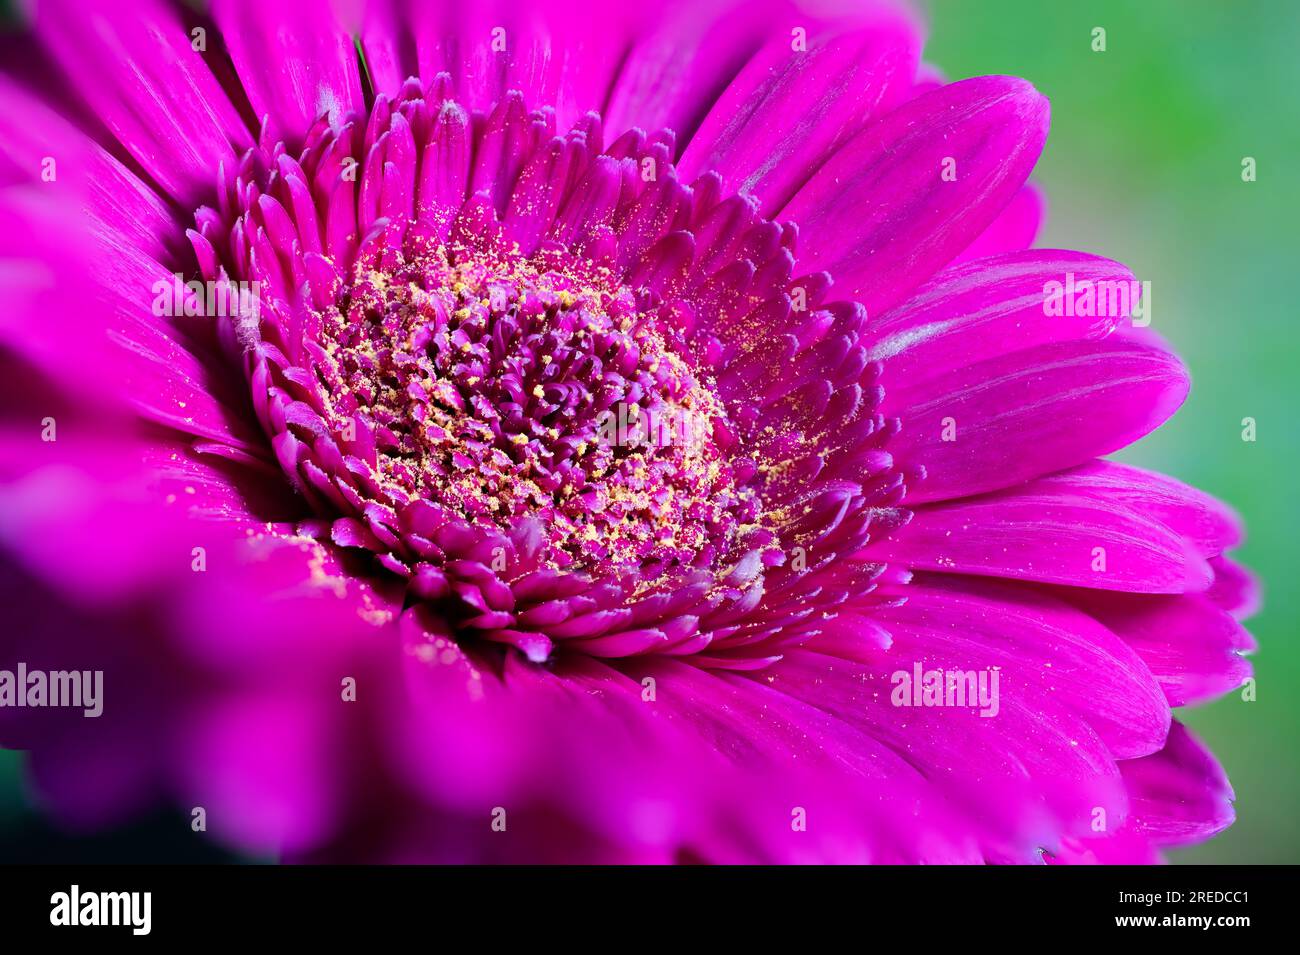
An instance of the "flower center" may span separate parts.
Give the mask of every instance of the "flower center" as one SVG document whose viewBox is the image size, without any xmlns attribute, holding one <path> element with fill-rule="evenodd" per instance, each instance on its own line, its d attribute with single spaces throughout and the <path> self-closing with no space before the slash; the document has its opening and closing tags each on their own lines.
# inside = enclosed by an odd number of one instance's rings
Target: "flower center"
<svg viewBox="0 0 1300 955">
<path fill-rule="evenodd" d="M 875 412 L 881 393 L 863 341 L 864 311 L 853 303 L 823 303 L 830 277 L 794 274 L 797 229 L 762 219 L 750 197 L 722 195 L 716 174 L 682 184 L 671 162 L 673 134 L 630 130 L 606 146 L 595 114 L 559 135 L 550 110 L 527 111 L 519 94 L 511 92 L 486 115 L 471 115 L 456 102 L 444 75 L 427 87 L 409 80 L 396 98 L 377 97 L 368 116 L 320 117 L 293 157 L 283 143 L 260 142 L 221 185 L 216 208 L 200 208 L 190 238 L 205 279 L 257 283 L 261 308 L 217 328 L 245 367 L 255 410 L 283 472 L 318 516 L 298 522 L 296 531 L 368 553 L 379 566 L 405 580 L 407 600 L 447 635 L 512 645 L 537 662 L 558 647 L 608 659 L 663 652 L 718 668 L 755 669 L 818 633 L 848 598 L 859 609 L 885 568 L 859 557 L 870 536 L 903 521 L 904 481 L 883 446 L 899 425 Z"/>
<path fill-rule="evenodd" d="M 360 257 L 334 303 L 322 313 L 317 370 L 326 419 L 337 438 L 358 427 L 372 431 L 376 462 L 373 475 L 385 501 L 398 508 L 421 499 L 461 515 L 474 526 L 509 532 L 524 518 L 535 518 L 544 529 L 544 560 L 553 567 L 656 564 L 658 573 L 680 565 L 709 565 L 732 549 L 742 526 L 756 522 L 759 506 L 753 490 L 742 485 L 718 438 L 727 434 L 723 405 L 643 307 L 610 271 L 564 253 L 532 257 L 475 244 L 438 243 L 415 236 L 401 255 L 386 249 Z"/>
</svg>

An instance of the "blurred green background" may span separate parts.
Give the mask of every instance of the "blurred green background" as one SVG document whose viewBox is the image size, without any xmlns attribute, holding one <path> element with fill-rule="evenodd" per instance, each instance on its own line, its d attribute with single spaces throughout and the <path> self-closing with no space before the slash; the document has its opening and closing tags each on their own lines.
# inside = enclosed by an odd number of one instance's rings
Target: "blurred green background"
<svg viewBox="0 0 1300 955">
<path fill-rule="evenodd" d="M 1220 756 L 1236 789 L 1238 822 L 1209 844 L 1173 853 L 1176 862 L 1296 863 L 1300 858 L 1300 650 L 1295 572 L 1300 461 L 1298 293 L 1300 289 L 1300 3 L 1157 0 L 1073 3 L 1027 0 L 929 0 L 930 38 L 925 56 L 953 79 L 991 72 L 1027 77 L 1052 101 L 1052 133 L 1034 177 L 1048 192 L 1049 218 L 1038 244 L 1100 253 L 1125 263 L 1152 288 L 1152 327 L 1178 348 L 1192 371 L 1193 391 L 1181 414 L 1121 458 L 1169 473 L 1229 501 L 1245 517 L 1249 538 L 1237 556 L 1263 577 L 1264 611 L 1248 623 L 1262 647 L 1255 657 L 1257 702 L 1230 696 L 1207 707 L 1178 713 Z M 1241 160 L 1257 159 L 1257 182 L 1243 183 Z M 1257 442 L 1243 443 L 1241 420 L 1257 419 Z M 1106 52 L 1092 52 L 1093 28 L 1106 29 Z"/>
<path fill-rule="evenodd" d="M 1250 704 L 1233 695 L 1202 709 L 1180 714 L 1222 758 L 1237 791 L 1238 822 L 1217 840 L 1173 855 L 1177 862 L 1292 863 L 1300 860 L 1300 757 L 1300 650 L 1295 623 L 1300 615 L 1292 582 L 1300 453 L 1295 322 L 1300 264 L 1300 3 L 1155 0 L 1073 3 L 1014 0 L 929 0 L 931 27 L 927 58 L 954 79 L 987 72 L 1027 77 L 1052 100 L 1054 129 L 1035 177 L 1049 193 L 1049 219 L 1039 244 L 1101 253 L 1124 262 L 1152 285 L 1153 327 L 1178 347 L 1192 370 L 1195 385 L 1187 405 L 1171 423 L 1122 457 L 1205 488 L 1236 506 L 1248 523 L 1249 539 L 1239 555 L 1266 583 L 1266 609 L 1250 623 L 1262 646 L 1255 658 L 1259 700 Z M 87 841 L 67 839 L 51 831 L 26 807 L 15 754 L 0 751 L 0 858 L 55 859 L 119 858 L 210 859 L 161 835 L 178 829 L 171 819 Z M 1259 422 L 1256 443 L 1241 441 L 1241 419 L 1250 416 Z M 1258 160 L 1257 182 L 1241 181 L 1241 160 L 1248 155 Z M 1092 52 L 1093 28 L 1106 29 L 1106 52 Z"/>
</svg>

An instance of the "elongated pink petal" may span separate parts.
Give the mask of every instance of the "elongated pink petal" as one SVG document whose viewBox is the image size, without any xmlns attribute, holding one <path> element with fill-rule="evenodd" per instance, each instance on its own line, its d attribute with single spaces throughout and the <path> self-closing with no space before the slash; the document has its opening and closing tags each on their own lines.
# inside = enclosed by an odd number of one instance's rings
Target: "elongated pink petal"
<svg viewBox="0 0 1300 955">
<path fill-rule="evenodd" d="M 1232 802 L 1235 797 L 1221 766 L 1201 742 L 1178 722 L 1171 727 L 1167 746 L 1156 755 L 1120 764 L 1132 797 L 1133 827 L 1159 845 L 1175 845 L 1205 839 L 1229 826 L 1235 817 Z"/>
<path fill-rule="evenodd" d="M 76 4 L 57 1 L 37 5 L 35 25 L 41 38 L 84 96 L 131 155 L 176 199 L 192 203 L 213 187 L 213 168 L 223 160 L 231 168 L 237 151 L 251 145 L 251 136 L 194 45 L 185 26 L 171 9 L 156 0 L 144 0 L 131 6 L 129 18 L 121 5 L 99 0 Z M 79 29 L 68 29 L 69 17 L 83 24 Z"/>
<path fill-rule="evenodd" d="M 340 118 L 364 109 L 355 46 L 328 6 L 300 0 L 216 0 L 212 10 L 228 46 L 234 65 L 258 119 L 268 118 L 271 137 L 296 141 L 317 117 L 326 114 Z"/>
<path fill-rule="evenodd" d="M 1048 342 L 1105 338 L 1126 316 L 1094 309 L 1055 308 L 1050 296 L 1059 285 L 1064 298 L 1065 282 L 1079 283 L 1070 301 L 1081 300 L 1086 287 L 1109 283 L 1129 283 L 1134 278 L 1127 268 L 1110 260 L 1069 251 L 1039 250 L 1010 253 L 948 267 L 916 291 L 907 301 L 875 319 L 870 325 L 871 345 L 868 358 L 885 362 L 885 379 L 909 385 L 995 357 Z"/>
<path fill-rule="evenodd" d="M 1069 342 L 1046 344 L 989 360 L 886 395 L 886 404 L 907 422 L 891 449 L 902 465 L 925 467 L 926 479 L 909 491 L 909 502 L 917 503 L 961 497 L 1001 488 L 1076 465 L 1128 445 L 1164 422 L 1184 400 L 1190 384 L 1185 369 L 1174 356 L 1139 345 L 1110 340 L 1101 342 Z"/>
<path fill-rule="evenodd" d="M 770 40 L 748 63 L 716 103 L 683 154 L 679 168 L 687 179 L 716 168 L 722 175 L 725 189 L 759 196 L 765 215 L 781 208 L 814 170 L 870 117 L 896 104 L 917 66 L 918 38 L 912 23 L 885 21 L 868 23 L 857 31 L 810 38 L 806 49 L 793 49 L 789 36 Z"/>
<path fill-rule="evenodd" d="M 1207 702 L 1240 687 L 1253 670 L 1243 655 L 1256 649 L 1252 636 L 1229 614 L 1216 606 L 1202 594 L 1171 597 L 1138 597 L 1090 592 L 1074 596 L 1072 600 L 1134 647 L 1153 673 L 1173 706 L 1188 706 Z"/>
<path fill-rule="evenodd" d="M 952 261 L 954 265 L 971 260 L 1023 250 L 1032 247 L 1042 227 L 1047 211 L 1045 194 L 1032 182 L 1025 185 L 986 229 Z"/>
<path fill-rule="evenodd" d="M 779 214 L 801 226 L 801 264 L 809 270 L 827 269 L 834 277 L 839 294 L 861 301 L 871 314 L 889 308 L 964 249 L 988 226 L 1023 185 L 1045 142 L 1048 124 L 1048 102 L 1023 80 L 1007 77 L 983 77 L 955 83 L 911 100 L 875 122 L 844 144 Z"/>
<path fill-rule="evenodd" d="M 1156 681 L 1138 653 L 1104 627 L 1063 602 L 1028 587 L 1004 583 L 926 575 L 907 588 L 907 603 L 880 610 L 875 618 L 896 637 L 888 656 L 909 663 L 922 658 L 926 668 L 951 667 L 964 670 L 1001 666 L 1001 699 L 1032 708 L 1035 700 L 1050 698 L 1068 707 L 1098 733 L 1115 759 L 1126 759 L 1155 752 L 1163 745 L 1169 724 L 1169 707 Z M 930 647 L 936 656 L 917 656 L 906 648 L 909 642 Z M 942 661 L 945 656 L 966 661 L 961 667 Z"/>
<path fill-rule="evenodd" d="M 1137 500 L 1132 507 L 1102 497 L 1076 493 L 1067 475 L 1052 482 L 1039 480 L 1011 489 L 954 502 L 919 507 L 909 523 L 872 548 L 871 555 L 918 569 L 995 576 L 1109 590 L 1169 594 L 1208 589 L 1214 574 L 1206 561 L 1183 536 L 1150 515 Z"/>
</svg>

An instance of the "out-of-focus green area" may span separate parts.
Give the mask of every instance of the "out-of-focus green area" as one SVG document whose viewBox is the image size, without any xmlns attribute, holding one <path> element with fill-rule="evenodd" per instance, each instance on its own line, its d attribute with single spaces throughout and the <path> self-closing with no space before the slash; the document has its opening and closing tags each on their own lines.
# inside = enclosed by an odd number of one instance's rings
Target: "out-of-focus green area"
<svg viewBox="0 0 1300 955">
<path fill-rule="evenodd" d="M 1049 196 L 1049 218 L 1039 245 L 1092 251 L 1120 260 L 1152 286 L 1152 327 L 1177 347 L 1191 368 L 1194 391 L 1178 417 L 1122 457 L 1172 474 L 1230 501 L 1248 523 L 1248 540 L 1237 556 L 1263 577 L 1265 610 L 1249 624 L 1262 646 L 1255 656 L 1258 700 L 1244 703 L 1237 694 L 1180 716 L 1209 743 L 1223 762 L 1236 789 L 1238 822 L 1212 843 L 1174 853 L 1175 862 L 1300 862 L 1300 650 L 1295 572 L 1300 456 L 1297 398 L 1300 360 L 1300 5 L 1290 1 L 1221 3 L 1208 0 L 1159 0 L 1071 3 L 1030 0 L 931 0 L 927 58 L 953 79 L 988 72 L 1025 76 L 1052 100 L 1052 134 L 1035 176 Z M 1242 182 L 1242 158 L 1256 158 L 1258 181 Z M 1242 441 L 1242 418 L 1257 421 L 1257 441 Z M 1093 52 L 1093 29 L 1106 30 L 1106 52 Z"/>
<path fill-rule="evenodd" d="M 1239 822 L 1210 844 L 1175 853 L 1177 862 L 1300 862 L 1300 757 L 1300 648 L 1295 623 L 1300 614 L 1293 582 L 1300 444 L 1296 405 L 1300 260 L 1300 3 L 1156 0 L 1073 3 L 1032 0 L 929 0 L 932 24 L 927 56 L 953 79 L 983 73 L 1012 73 L 1033 81 L 1052 101 L 1054 130 L 1036 176 L 1048 193 L 1051 212 L 1040 244 L 1099 252 L 1124 262 L 1152 286 L 1153 327 L 1179 348 L 1194 374 L 1194 393 L 1179 416 L 1124 457 L 1207 489 L 1235 505 L 1248 523 L 1249 539 L 1239 555 L 1266 583 L 1266 609 L 1250 625 L 1263 647 L 1257 655 L 1258 701 L 1248 703 L 1235 696 L 1182 716 L 1216 750 L 1236 786 Z M 67 847 L 42 825 L 21 793 L 17 754 L 0 751 L 0 845 L 18 839 L 21 857 L 127 858 L 163 837 L 148 831 L 125 844 Z M 1258 181 L 1242 182 L 1242 158 L 1257 159 Z M 1242 442 L 1242 418 L 1257 419 L 1258 441 Z M 1092 51 L 1095 27 L 1106 29 L 1106 52 Z"/>
</svg>

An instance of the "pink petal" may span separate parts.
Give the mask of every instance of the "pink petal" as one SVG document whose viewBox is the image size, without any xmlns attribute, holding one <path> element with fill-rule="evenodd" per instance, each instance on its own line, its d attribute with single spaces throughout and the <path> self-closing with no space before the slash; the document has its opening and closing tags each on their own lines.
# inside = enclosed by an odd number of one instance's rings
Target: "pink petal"
<svg viewBox="0 0 1300 955">
<path fill-rule="evenodd" d="M 1121 770 L 1131 793 L 1133 827 L 1159 845 L 1180 844 L 1204 840 L 1228 827 L 1235 817 L 1232 802 L 1235 796 L 1223 770 L 1209 750 L 1181 724 L 1173 723 L 1165 749 L 1151 756 L 1121 764 Z"/>
<path fill-rule="evenodd" d="M 1255 640 L 1232 616 L 1201 595 L 1139 597 L 1127 595 L 1089 592 L 1075 595 L 1072 600 L 1131 645 L 1153 673 L 1173 707 L 1205 703 L 1239 688 L 1252 672 L 1251 664 L 1242 655 L 1255 649 Z"/>
<path fill-rule="evenodd" d="M 900 97 L 916 69 L 920 40 L 912 23 L 885 19 L 867 24 L 855 31 L 808 38 L 807 50 L 794 51 L 789 36 L 776 36 L 753 57 L 718 100 L 685 151 L 677 168 L 686 181 L 712 169 L 721 172 L 725 191 L 753 194 L 763 199 L 760 209 L 766 216 L 782 206 L 823 160 L 872 116 L 889 109 Z"/>
<path fill-rule="evenodd" d="M 1024 184 L 1047 138 L 1048 102 L 1023 79 L 993 76 L 964 80 L 915 98 L 870 125 L 842 146 L 780 213 L 801 226 L 801 269 L 830 271 L 841 296 L 861 301 L 872 314 L 890 307 L 970 244 L 995 218 Z M 955 169 L 955 180 L 944 174 Z"/>
<path fill-rule="evenodd" d="M 917 569 L 1013 578 L 1091 588 L 1152 593 L 1180 593 L 1207 589 L 1214 573 L 1186 539 L 1152 515 L 1139 498 L 1131 504 L 1095 494 L 1072 480 L 1073 471 L 1050 479 L 1042 479 L 1011 489 L 955 502 L 919 507 L 910 522 L 870 549 L 869 556 Z"/>
<path fill-rule="evenodd" d="M 995 255 L 999 255 L 1031 248 L 1038 235 L 1046 215 L 1046 198 L 1042 189 L 1031 182 L 1023 187 L 990 225 L 960 254 L 952 262 L 956 264 Z"/>
<path fill-rule="evenodd" d="M 1074 341 L 1042 345 L 982 362 L 965 369 L 886 393 L 884 408 L 902 417 L 903 431 L 891 441 L 890 449 L 899 465 L 925 468 L 926 478 L 908 489 L 908 504 L 960 497 L 1006 487 L 1121 449 L 1161 425 L 1183 401 L 1189 388 L 1187 373 L 1175 356 L 1118 339 L 1101 342 Z"/>
<path fill-rule="evenodd" d="M 121 5 L 100 0 L 78 3 L 56 0 L 36 6 L 35 29 L 77 88 L 117 138 L 172 197 L 191 204 L 214 187 L 217 163 L 233 168 L 236 152 L 252 144 L 251 136 L 201 56 L 193 49 L 187 28 L 167 6 L 154 0 L 143 0 L 130 6 L 129 16 Z"/>
<path fill-rule="evenodd" d="M 1125 317 L 1116 315 L 1047 314 L 1046 303 L 1050 283 L 1064 284 L 1069 274 L 1078 282 L 1129 282 L 1133 277 L 1127 268 L 1110 260 L 1071 251 L 1037 250 L 1010 253 L 972 262 L 951 265 L 922 286 L 908 301 L 869 322 L 872 345 L 867 357 L 885 362 L 885 381 L 910 384 L 1030 346 L 1080 338 L 1102 339 L 1115 329 Z"/>
<path fill-rule="evenodd" d="M 218 0 L 213 5 L 213 15 L 221 29 L 236 70 L 258 119 L 269 118 L 268 130 L 272 138 L 296 143 L 315 119 L 325 113 L 341 118 L 364 109 L 355 46 L 327 5 L 299 0 Z"/>
</svg>

